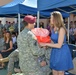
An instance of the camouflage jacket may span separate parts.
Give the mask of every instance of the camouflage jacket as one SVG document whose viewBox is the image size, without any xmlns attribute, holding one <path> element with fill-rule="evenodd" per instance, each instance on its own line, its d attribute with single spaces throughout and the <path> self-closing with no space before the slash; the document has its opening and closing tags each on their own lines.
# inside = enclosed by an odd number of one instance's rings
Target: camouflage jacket
<svg viewBox="0 0 76 75">
<path fill-rule="evenodd" d="M 32 71 L 36 71 L 40 69 L 40 66 L 37 62 L 37 58 L 43 55 L 45 54 L 43 53 L 45 53 L 43 48 L 40 48 L 37 42 L 34 38 L 35 38 L 35 36 L 30 30 L 25 28 L 18 36 L 17 40 L 19 53 L 19 58 L 20 66 L 21 70 Z"/>
</svg>

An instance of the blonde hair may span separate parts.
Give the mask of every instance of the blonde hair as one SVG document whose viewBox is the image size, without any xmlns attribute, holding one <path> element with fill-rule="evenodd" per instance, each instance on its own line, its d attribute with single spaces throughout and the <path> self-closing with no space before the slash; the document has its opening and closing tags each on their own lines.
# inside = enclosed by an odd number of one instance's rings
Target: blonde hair
<svg viewBox="0 0 76 75">
<path fill-rule="evenodd" d="M 59 31 L 61 27 L 63 27 L 67 33 L 63 20 L 63 18 L 60 12 L 59 11 L 55 11 L 51 13 L 51 17 L 52 15 L 54 20 L 54 25 L 52 26 L 55 26 L 59 28 Z"/>
<path fill-rule="evenodd" d="M 11 39 L 12 41 L 11 33 L 10 32 L 6 32 L 4 35 L 4 41 L 6 41 L 7 40 L 6 33 L 9 33 L 9 37 L 8 37 L 10 42 Z"/>
</svg>

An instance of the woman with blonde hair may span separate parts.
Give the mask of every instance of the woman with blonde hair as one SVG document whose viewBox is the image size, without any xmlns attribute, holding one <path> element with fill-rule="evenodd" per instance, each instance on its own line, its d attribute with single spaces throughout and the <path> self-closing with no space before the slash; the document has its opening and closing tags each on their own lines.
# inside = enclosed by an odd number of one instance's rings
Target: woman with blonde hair
<svg viewBox="0 0 76 75">
<path fill-rule="evenodd" d="M 50 68 L 52 69 L 53 75 L 64 75 L 64 72 L 69 70 L 72 69 L 73 69 L 72 57 L 71 56 L 70 50 L 66 42 L 66 32 L 67 32 L 63 22 L 63 19 L 61 13 L 57 11 L 55 11 L 51 13 L 51 19 L 50 20 L 52 29 L 51 38 L 53 42 L 54 43 L 44 43 L 46 44 L 42 43 L 39 45 L 43 46 L 52 47 L 52 49 L 50 59 Z"/>
<path fill-rule="evenodd" d="M 0 51 L 0 59 L 7 57 L 13 50 L 13 46 L 11 34 L 8 30 L 4 36 L 4 49 Z M 2 63 L 0 68 L 3 68 L 4 64 L 5 63 Z"/>
</svg>

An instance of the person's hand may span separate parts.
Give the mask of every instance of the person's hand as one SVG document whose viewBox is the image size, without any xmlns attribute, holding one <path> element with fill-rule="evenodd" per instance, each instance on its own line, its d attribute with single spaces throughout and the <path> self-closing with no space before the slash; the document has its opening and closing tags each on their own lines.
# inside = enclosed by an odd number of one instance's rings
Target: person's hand
<svg viewBox="0 0 76 75">
<path fill-rule="evenodd" d="M 41 43 L 38 43 L 39 47 L 41 48 L 43 47 L 39 44 Z"/>
<path fill-rule="evenodd" d="M 46 47 L 46 43 L 40 43 L 39 45 L 42 47 Z"/>
<path fill-rule="evenodd" d="M 47 49 L 46 45 L 45 47 L 42 48 Z"/>
<path fill-rule="evenodd" d="M 43 66 L 41 67 L 46 66 L 46 61 L 42 61 L 40 64 L 40 66 Z"/>
<path fill-rule="evenodd" d="M 3 61 L 3 59 L 0 59 L 1 64 Z"/>
<path fill-rule="evenodd" d="M 1 50 L 1 52 L 6 52 L 6 50 Z"/>
</svg>

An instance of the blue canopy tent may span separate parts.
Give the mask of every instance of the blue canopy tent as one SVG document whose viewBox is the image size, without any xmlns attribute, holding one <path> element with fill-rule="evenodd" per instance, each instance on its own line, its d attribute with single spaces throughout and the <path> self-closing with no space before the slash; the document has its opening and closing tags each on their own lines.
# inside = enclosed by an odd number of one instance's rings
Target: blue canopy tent
<svg viewBox="0 0 76 75">
<path fill-rule="evenodd" d="M 56 9 L 50 8 L 55 5 L 63 2 L 67 0 L 38 0 L 37 3 L 38 1 L 38 6 L 37 4 L 38 10 L 38 16 L 39 14 L 39 13 L 43 12 L 47 12 L 50 13 L 54 11 L 60 11 L 63 17 L 65 17 L 63 16 L 67 17 L 71 14 L 69 14 L 63 11 Z M 46 9 L 48 11 L 45 11 Z M 55 8 L 56 8 L 56 7 L 55 6 Z M 49 9 L 51 10 L 48 10 Z M 43 11 L 43 10 L 44 10 L 44 11 Z"/>
<path fill-rule="evenodd" d="M 72 13 L 76 14 L 76 0 L 52 0 L 54 1 L 48 0 L 38 0 L 38 9 L 41 13 L 42 10 L 43 12 L 48 11 L 46 12 L 54 11 L 58 11 L 70 14 L 71 13 Z M 63 15 L 63 14 L 62 13 L 62 15 Z M 65 13 L 65 15 L 66 15 L 66 14 Z"/>
<path fill-rule="evenodd" d="M 24 14 L 36 14 L 37 12 L 37 7 L 32 7 L 34 6 L 31 7 L 27 6 L 27 0 L 20 0 L 16 1 L 18 0 L 14 0 L 8 4 L 1 7 L 0 10 L 0 14 L 3 14 L 1 15 L 6 14 L 19 14 L 17 13 Z M 36 4 L 37 4 L 37 3 L 36 2 Z"/>
<path fill-rule="evenodd" d="M 51 9 L 51 5 L 52 6 L 56 4 L 61 3 L 66 0 L 38 0 L 38 8 L 39 12 L 41 10 Z"/>
<path fill-rule="evenodd" d="M 68 13 L 74 12 L 76 9 L 76 0 L 53 0 L 54 3 L 51 2 L 51 0 L 38 0 L 38 9 L 39 11 L 53 9 L 57 9 L 62 11 Z M 44 2 L 44 3 L 43 4 L 43 2 Z"/>
<path fill-rule="evenodd" d="M 11 15 L 11 16 L 14 15 L 14 16 L 18 16 L 18 22 L 19 24 L 18 24 L 19 25 L 19 32 L 20 32 L 20 16 L 22 16 L 23 14 L 35 14 L 36 15 L 37 12 L 37 3 L 35 3 L 35 2 L 37 2 L 37 1 L 34 2 L 35 4 L 34 4 L 34 6 L 31 7 L 27 6 L 29 4 L 29 2 L 27 2 L 27 0 L 14 0 L 6 5 L 4 5 L 4 6 L 0 7 L 0 15 L 6 15 L 6 16 L 10 16 Z M 31 3 L 30 5 L 33 4 Z M 29 0 L 30 1 L 30 0 Z M 36 5 L 35 5 L 36 4 Z M 21 15 L 20 15 L 21 14 Z"/>
<path fill-rule="evenodd" d="M 19 13 L 20 11 L 22 13 L 24 12 L 24 10 L 23 11 L 21 9 L 19 9 L 21 7 L 24 8 L 25 4 L 26 6 L 30 6 L 30 7 L 37 8 L 38 7 L 38 10 L 47 10 L 47 9 L 52 9 L 58 7 L 66 6 L 71 4 L 76 4 L 75 2 L 76 2 L 75 0 L 73 0 L 73 2 L 70 1 L 70 0 L 53 0 L 51 1 L 51 0 L 39 0 L 37 1 L 37 0 L 19 0 L 17 1 L 17 0 L 14 0 L 8 4 L 3 6 L 3 5 L 1 11 L 0 11 L 1 13 L 0 14 L 12 14 L 13 13 L 14 14 L 14 13 Z M 31 8 L 29 8 L 29 12 L 30 10 L 32 11 L 32 10 L 35 11 L 35 9 L 33 9 L 31 10 Z M 25 12 L 28 13 L 28 11 Z M 28 9 L 28 7 L 26 9 Z M 68 1 L 68 2 L 67 1 Z M 23 6 L 23 7 L 22 6 Z M 1 11 L 2 11 L 2 12 Z M 21 11 L 22 11 L 22 12 Z M 32 12 L 31 12 L 32 13 Z M 45 14 L 45 13 L 44 14 Z"/>
<path fill-rule="evenodd" d="M 38 5 L 37 0 L 20 0 L 16 1 L 18 0 L 14 0 L 8 4 L 1 7 L 0 10 L 0 14 L 1 16 L 6 15 L 8 18 L 11 14 L 12 17 L 12 15 L 16 17 L 17 17 L 18 14 L 19 24 L 18 23 L 19 27 L 19 33 L 20 31 L 20 16 L 22 16 L 24 14 L 32 14 L 36 15 L 37 14 L 37 10 L 40 10 L 36 8 L 38 8 L 37 5 Z M 52 11 L 48 12 L 44 11 L 46 12 L 40 12 L 40 15 L 46 16 L 50 16 L 50 12 Z M 54 2 L 56 1 L 51 1 L 52 4 L 51 5 L 65 0 L 61 0 L 61 1 Z M 63 16 L 67 16 L 65 17 L 69 16 L 69 15 L 62 12 Z M 39 19 L 39 14 L 38 17 Z M 39 22 L 39 21 L 38 20 L 38 22 Z"/>
<path fill-rule="evenodd" d="M 17 13 L 24 14 L 36 14 L 37 12 L 37 7 L 38 9 L 37 4 L 38 6 L 37 0 L 31 0 L 33 1 L 29 0 L 20 0 L 16 1 L 18 0 L 14 0 L 8 4 L 1 7 L 0 9 L 0 13 L 1 15 L 5 15 L 5 13 L 7 17 L 11 15 L 10 14 L 19 14 Z M 47 16 L 50 16 L 50 12 L 52 11 L 48 12 L 40 12 L 40 15 Z M 69 15 L 65 14 L 62 16 L 66 17 Z M 52 1 L 52 3 L 57 3 L 54 1 Z M 60 2 L 59 0 L 58 2 Z M 47 14 L 48 14 L 49 15 L 47 15 Z M 14 16 L 15 15 L 13 15 L 13 16 Z"/>
<path fill-rule="evenodd" d="M 68 14 L 72 13 L 76 14 L 76 0 L 52 0 L 56 2 L 51 4 L 51 0 L 38 0 L 38 10 L 41 11 L 45 11 L 43 12 L 48 11 L 55 10 L 60 11 L 66 13 L 70 13 Z M 68 19 L 68 34 L 69 32 L 69 17 Z M 69 40 L 69 33 L 68 35 L 68 42 Z"/>
</svg>

